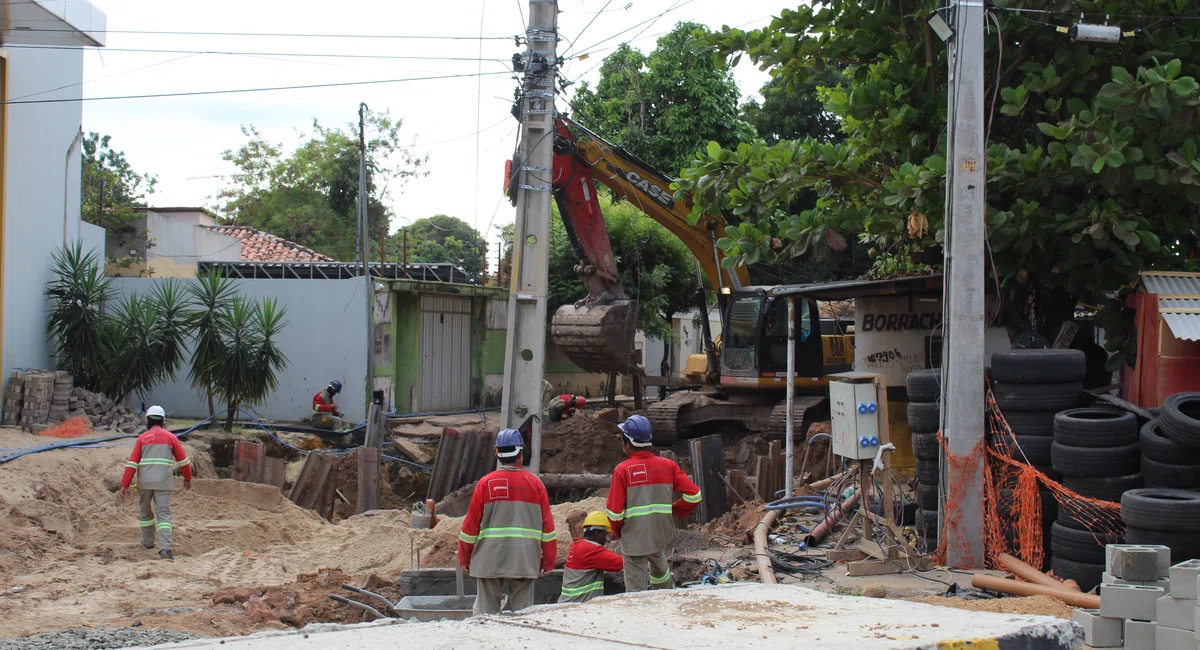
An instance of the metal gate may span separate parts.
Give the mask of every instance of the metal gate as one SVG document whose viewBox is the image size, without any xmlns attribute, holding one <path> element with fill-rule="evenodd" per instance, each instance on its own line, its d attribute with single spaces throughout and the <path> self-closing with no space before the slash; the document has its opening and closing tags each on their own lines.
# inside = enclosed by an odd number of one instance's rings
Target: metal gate
<svg viewBox="0 0 1200 650">
<path fill-rule="evenodd" d="M 471 299 L 436 295 L 422 295 L 420 304 L 421 320 L 421 369 L 418 405 L 414 405 L 417 410 L 425 412 L 464 409 L 472 407 L 470 394 L 471 374 Z"/>
</svg>

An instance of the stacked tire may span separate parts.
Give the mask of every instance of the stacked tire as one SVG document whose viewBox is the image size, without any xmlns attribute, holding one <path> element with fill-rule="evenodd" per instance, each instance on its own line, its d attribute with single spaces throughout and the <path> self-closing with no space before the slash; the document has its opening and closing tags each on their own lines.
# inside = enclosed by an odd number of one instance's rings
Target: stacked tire
<svg viewBox="0 0 1200 650">
<path fill-rule="evenodd" d="M 1147 487 L 1183 489 L 1193 490 L 1200 489 L 1200 393 L 1182 393 L 1166 398 L 1157 420 L 1151 420 L 1142 427 L 1140 438 L 1142 458 L 1142 469 Z"/>
<path fill-rule="evenodd" d="M 1052 466 L 1063 476 L 1062 485 L 1082 496 L 1119 504 L 1125 492 L 1143 487 L 1136 417 L 1132 413 L 1106 408 L 1074 408 L 1056 414 L 1054 422 L 1054 439 L 1051 452 Z M 1079 518 L 1079 508 L 1061 507 L 1051 530 L 1051 567 L 1059 577 L 1075 579 L 1084 588 L 1100 583 L 1105 563 L 1105 545 L 1124 542 L 1121 535 L 1102 531 L 1090 521 Z"/>
<path fill-rule="evenodd" d="M 918 485 L 917 490 L 918 509 L 916 527 L 929 550 L 937 547 L 940 470 L 939 465 L 940 448 L 937 436 L 940 414 L 940 393 L 941 371 L 937 369 L 912 372 L 906 376 L 906 387 L 908 396 L 907 421 L 911 432 L 913 453 L 916 460 Z"/>
<path fill-rule="evenodd" d="M 1164 488 L 1144 488 L 1126 492 L 1121 499 L 1121 516 L 1126 526 L 1126 542 L 1132 544 L 1160 544 L 1170 547 L 1172 563 L 1200 558 L 1200 494 L 1187 490 Z"/>
</svg>

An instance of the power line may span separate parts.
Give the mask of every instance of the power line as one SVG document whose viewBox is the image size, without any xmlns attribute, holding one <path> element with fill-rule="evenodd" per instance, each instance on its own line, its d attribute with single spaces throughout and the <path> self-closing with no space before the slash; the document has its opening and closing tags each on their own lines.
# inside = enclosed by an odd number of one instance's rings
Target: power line
<svg viewBox="0 0 1200 650">
<path fill-rule="evenodd" d="M 101 49 L 82 46 L 74 46 L 6 45 L 10 48 L 30 49 L 69 50 L 95 49 L 105 52 L 154 53 L 200 55 L 262 56 L 267 57 L 274 56 L 328 58 L 375 59 L 439 61 L 489 62 L 507 63 L 505 59 L 493 58 L 459 57 L 442 57 L 415 55 L 340 54 L 334 53 L 290 52 L 223 51 L 219 50 L 187 50 L 144 48 L 105 48 Z"/>
<path fill-rule="evenodd" d="M 631 31 L 649 23 L 655 22 L 663 16 L 672 11 L 678 10 L 694 1 L 695 0 L 686 0 L 681 3 L 680 0 L 676 0 L 672 5 L 662 12 L 657 15 L 610 36 L 584 49 L 584 52 L 575 56 L 577 58 L 589 54 L 600 45 Z"/>
<path fill-rule="evenodd" d="M 478 74 L 474 73 L 464 74 L 363 81 L 253 88 L 169 93 L 159 93 L 134 95 L 32 100 L 19 100 L 0 102 L 0 105 L 45 104 L 73 102 L 137 99 L 163 98 L 261 92 L 373 85 L 419 81 L 465 78 L 483 76 L 508 75 L 509 71 Z"/>
<path fill-rule="evenodd" d="M 573 42 L 578 41 L 587 30 L 608 7 L 612 2 L 614 0 L 607 0 L 607 1 L 600 11 L 595 13 L 589 21 L 575 38 Z M 562 58 L 566 58 L 570 52 L 570 48 L 564 53 Z"/>
<path fill-rule="evenodd" d="M 254 37 L 267 37 L 357 39 L 422 40 L 512 40 L 515 35 L 501 36 L 463 36 L 350 34 L 292 33 L 233 32 L 187 31 L 142 30 L 103 30 L 107 34 L 175 35 Z M 66 29 L 2 27 L 0 32 L 15 31 L 24 33 L 37 32 L 51 32 L 78 33 L 78 30 Z"/>
<path fill-rule="evenodd" d="M 15 101 L 79 86 L 123 75 L 128 74 L 171 63 L 196 56 L 192 54 L 182 56 L 133 69 L 120 72 L 105 76 L 66 85 L 13 98 L 11 101 Z"/>
</svg>

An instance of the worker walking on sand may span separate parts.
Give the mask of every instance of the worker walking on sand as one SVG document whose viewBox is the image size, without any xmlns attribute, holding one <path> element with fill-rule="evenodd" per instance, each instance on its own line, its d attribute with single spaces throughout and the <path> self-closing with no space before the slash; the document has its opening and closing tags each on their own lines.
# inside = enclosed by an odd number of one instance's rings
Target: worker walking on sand
<svg viewBox="0 0 1200 650">
<path fill-rule="evenodd" d="M 558 603 L 582 603 L 604 594 L 603 572 L 620 573 L 624 567 L 624 562 L 621 556 L 608 550 L 604 546 L 608 541 L 612 529 L 609 519 L 603 512 L 597 511 L 588 514 L 583 523 L 583 537 L 573 540 L 566 558 L 561 594 Z"/>
<path fill-rule="evenodd" d="M 135 486 L 139 493 L 140 523 L 142 534 L 142 545 L 148 549 L 154 549 L 156 531 L 160 556 L 169 560 L 173 560 L 172 545 L 172 517 L 170 501 L 174 485 L 174 470 L 177 465 L 182 471 L 185 489 L 191 489 L 192 475 L 191 461 L 177 437 L 165 428 L 165 412 L 161 406 L 154 405 L 147 409 L 146 416 L 148 430 L 138 437 L 123 474 L 119 493 L 122 501 L 128 497 L 131 484 L 136 474 L 137 481 Z"/>
<path fill-rule="evenodd" d="M 557 556 L 557 537 L 547 492 L 539 478 L 523 468 L 524 442 L 520 433 L 513 429 L 503 429 L 496 438 L 496 454 L 502 466 L 478 481 L 462 524 L 458 546 L 459 564 L 476 580 L 477 594 L 474 609 L 475 615 L 500 613 L 503 593 L 508 593 L 508 608 L 513 612 L 534 605 L 534 584 L 537 578 L 552 570 Z"/>
<path fill-rule="evenodd" d="M 622 543 L 625 588 L 627 592 L 643 591 L 649 588 L 673 588 L 673 582 L 665 552 L 675 535 L 676 529 L 673 517 L 686 518 L 701 502 L 701 491 L 674 461 L 660 457 L 652 449 L 651 423 L 642 415 L 632 415 L 619 426 L 623 435 L 623 450 L 628 458 L 617 466 L 612 477 L 607 504 L 607 516 L 611 520 L 614 534 Z M 671 503 L 675 491 L 682 492 L 682 498 Z"/>
<path fill-rule="evenodd" d="M 345 428 L 345 422 L 341 419 L 342 413 L 334 402 L 334 397 L 342 390 L 342 383 L 335 379 L 330 382 L 326 388 L 313 396 L 313 402 L 311 422 L 313 428 L 335 431 Z"/>
</svg>

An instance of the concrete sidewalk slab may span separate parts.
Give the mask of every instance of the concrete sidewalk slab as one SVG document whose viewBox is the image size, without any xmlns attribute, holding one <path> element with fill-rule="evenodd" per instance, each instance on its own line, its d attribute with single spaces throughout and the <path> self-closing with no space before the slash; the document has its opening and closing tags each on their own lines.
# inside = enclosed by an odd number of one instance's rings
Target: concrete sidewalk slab
<svg viewBox="0 0 1200 650">
<path fill-rule="evenodd" d="M 809 647 L 853 650 L 966 647 L 1006 650 L 1056 650 L 1082 646 L 1082 629 L 1071 621 L 1050 617 L 1012 615 L 960 610 L 910 602 L 831 595 L 796 586 L 745 584 L 625 594 L 596 599 L 586 604 L 538 606 L 516 615 L 479 617 L 464 621 L 424 623 L 380 622 L 351 626 L 314 626 L 298 632 L 268 633 L 239 638 L 198 640 L 162 646 L 158 648 L 241 650 L 344 650 L 417 644 L 424 650 L 483 648 L 556 648 L 603 649 L 636 647 L 665 649 L 754 647 L 763 650 Z"/>
</svg>

